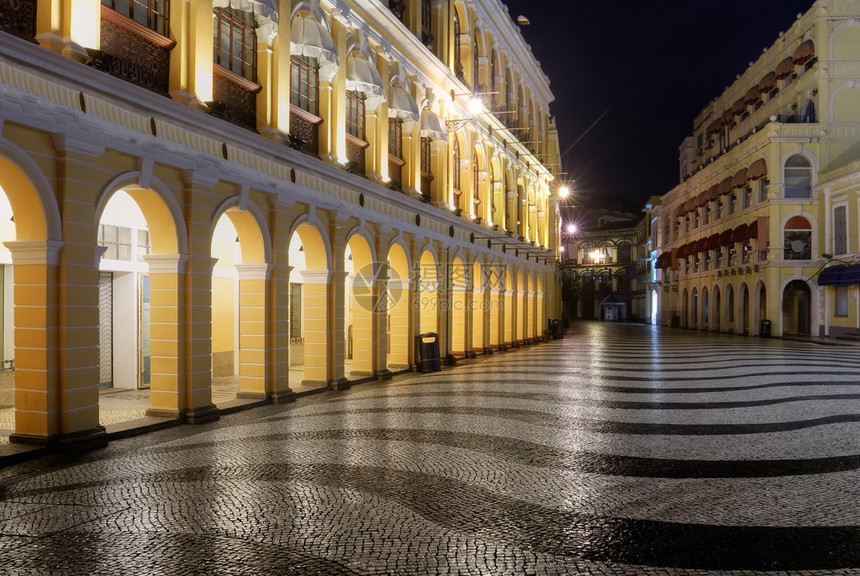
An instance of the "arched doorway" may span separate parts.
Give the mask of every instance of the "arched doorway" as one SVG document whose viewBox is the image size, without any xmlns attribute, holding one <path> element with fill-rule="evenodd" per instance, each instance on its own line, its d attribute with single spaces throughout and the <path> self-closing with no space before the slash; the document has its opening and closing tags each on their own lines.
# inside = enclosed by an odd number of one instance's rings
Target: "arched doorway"
<svg viewBox="0 0 860 576">
<path fill-rule="evenodd" d="M 723 315 L 721 300 L 721 292 L 719 286 L 715 286 L 713 289 L 713 312 L 712 317 L 714 318 L 712 329 L 718 332 L 722 329 L 722 313 Z"/>
<path fill-rule="evenodd" d="M 420 257 L 420 270 L 416 276 L 420 278 L 419 287 L 419 333 L 439 333 L 438 320 L 438 309 L 439 287 L 437 262 L 434 256 L 429 250 L 425 250 Z"/>
<path fill-rule="evenodd" d="M 367 241 L 356 233 L 348 241 L 344 253 L 344 269 L 346 273 L 344 302 L 346 366 L 348 366 L 347 375 L 354 377 L 365 377 L 374 375 L 374 333 L 373 322 L 378 303 L 374 302 L 374 294 L 378 272 L 371 249 Z"/>
<path fill-rule="evenodd" d="M 409 262 L 404 248 L 398 244 L 394 244 L 389 248 L 388 259 L 388 288 L 387 311 L 388 367 L 392 370 L 403 370 L 410 367 L 410 357 L 411 343 L 410 314 L 411 306 L 410 295 Z"/>
<path fill-rule="evenodd" d="M 329 386 L 329 366 L 328 340 L 330 336 L 328 299 L 329 287 L 332 281 L 327 250 L 322 234 L 315 226 L 303 222 L 297 226 L 291 237 L 289 248 L 289 264 L 292 268 L 289 279 L 290 291 L 289 299 L 290 379 L 300 381 L 304 388 L 316 388 Z"/>
<path fill-rule="evenodd" d="M 491 350 L 496 350 L 501 349 L 505 342 L 503 330 L 503 317 L 499 315 L 503 312 L 502 294 L 498 271 L 495 266 L 488 269 L 487 285 L 488 283 L 489 302 L 487 307 L 489 316 L 489 329 L 488 344 Z"/>
<path fill-rule="evenodd" d="M 471 278 L 472 290 L 472 299 L 470 308 L 470 312 L 472 317 L 472 327 L 471 350 L 474 352 L 485 352 L 487 347 L 485 344 L 485 328 L 487 317 L 487 310 L 485 293 L 486 287 L 483 268 L 477 260 L 473 265 Z"/>
<path fill-rule="evenodd" d="M 727 331 L 731 333 L 735 333 L 735 306 L 734 289 L 732 284 L 727 284 L 726 289 L 727 296 L 726 311 L 725 309 Z"/>
<path fill-rule="evenodd" d="M 739 317 L 739 333 L 746 334 L 750 333 L 749 326 L 750 328 L 750 303 L 749 290 L 746 284 L 742 284 L 741 289 L 740 316 Z"/>
<path fill-rule="evenodd" d="M 709 303 L 709 292 L 706 286 L 702 290 L 702 324 L 701 329 L 705 330 L 709 330 L 709 320 L 710 314 Z"/>
<path fill-rule="evenodd" d="M 808 284 L 801 280 L 793 280 L 787 284 L 783 292 L 782 315 L 782 330 L 784 334 L 809 335 L 811 322 L 811 292 Z"/>
<path fill-rule="evenodd" d="M 658 315 L 659 299 L 658 294 L 656 290 L 651 290 L 651 306 L 649 322 L 653 325 L 656 325 L 658 321 Z"/>
<path fill-rule="evenodd" d="M 259 368 L 267 363 L 266 318 L 269 270 L 266 248 L 270 243 L 265 241 L 258 222 L 251 213 L 233 206 L 223 212 L 214 225 L 210 249 L 214 264 L 212 274 L 212 320 L 211 339 L 213 400 L 216 404 L 233 399 L 238 394 L 246 397 L 265 398 L 267 394 L 265 370 Z"/>
<path fill-rule="evenodd" d="M 693 288 L 691 292 L 690 313 L 690 322 L 689 326 L 694 329 L 698 329 L 699 313 L 699 303 L 698 292 L 696 288 Z"/>
<path fill-rule="evenodd" d="M 467 317 L 467 291 L 471 292 L 471 288 L 465 265 L 460 256 L 454 258 L 450 268 L 451 282 L 451 329 L 450 333 L 451 343 L 450 351 L 455 357 L 465 357 L 471 344 L 468 334 Z"/>
<path fill-rule="evenodd" d="M 515 292 L 516 288 L 513 282 L 513 278 L 510 270 L 506 268 L 504 276 L 504 287 L 505 291 L 504 296 L 504 343 L 506 348 L 510 348 L 513 345 L 516 338 L 515 323 L 516 306 L 515 305 Z"/>
</svg>

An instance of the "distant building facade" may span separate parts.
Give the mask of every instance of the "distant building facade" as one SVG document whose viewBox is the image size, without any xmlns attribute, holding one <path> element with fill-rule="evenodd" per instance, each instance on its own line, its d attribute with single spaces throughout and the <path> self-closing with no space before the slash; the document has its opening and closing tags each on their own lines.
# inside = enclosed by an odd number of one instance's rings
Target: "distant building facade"
<svg viewBox="0 0 860 576">
<path fill-rule="evenodd" d="M 565 314 L 570 319 L 620 321 L 644 321 L 648 318 L 645 299 L 647 282 L 648 259 L 643 256 L 648 223 L 641 217 L 637 218 L 632 215 L 602 210 L 588 210 L 578 215 L 579 223 L 575 232 L 563 235 L 563 247 L 562 266 L 564 273 Z"/>
<path fill-rule="evenodd" d="M 655 268 L 649 290 L 656 320 L 661 325 L 756 335 L 760 333 L 839 336 L 859 330 L 860 316 L 858 301 L 860 234 L 860 76 L 860 2 L 853 0 L 818 0 L 724 92 L 712 101 L 695 119 L 693 133 L 680 147 L 681 184 L 647 206 Z"/>
<path fill-rule="evenodd" d="M 135 0 L 6 1 L 0 16 L 0 311 L 0 351 L 14 394 L 0 394 L 14 411 L 13 441 L 40 443 L 103 443 L 98 387 L 149 388 L 150 415 L 200 423 L 218 416 L 212 397 L 213 377 L 237 376 L 241 395 L 276 402 L 291 400 L 299 386 L 343 388 L 355 377 L 383 377 L 417 366 L 417 334 L 437 333 L 442 355 L 465 356 L 535 342 L 549 319 L 560 317 L 555 184 L 551 166 L 559 165 L 558 136 L 548 108 L 553 98 L 548 81 L 499 0 L 248 0 Z M 466 103 L 479 95 L 476 109 Z"/>
</svg>

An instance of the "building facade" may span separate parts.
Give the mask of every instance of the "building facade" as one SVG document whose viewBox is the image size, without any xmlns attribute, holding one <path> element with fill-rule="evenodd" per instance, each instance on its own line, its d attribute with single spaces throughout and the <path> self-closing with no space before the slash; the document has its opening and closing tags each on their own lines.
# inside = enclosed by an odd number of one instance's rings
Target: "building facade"
<svg viewBox="0 0 860 576">
<path fill-rule="evenodd" d="M 22 1 L 4 2 L 0 20 L 0 258 L 2 277 L 2 350 L 6 381 L 13 380 L 14 442 L 102 444 L 106 435 L 99 416 L 99 386 L 149 389 L 151 415 L 199 423 L 219 416 L 212 399 L 212 378 L 238 376 L 240 395 L 275 402 L 292 400 L 299 385 L 341 388 L 357 377 L 382 377 L 417 366 L 417 334 L 437 333 L 442 356 L 462 357 L 537 341 L 549 318 L 560 317 L 555 181 L 550 167 L 558 165 L 558 137 L 548 108 L 553 98 L 548 82 L 500 0 L 133 0 Z"/>
<path fill-rule="evenodd" d="M 645 297 L 647 290 L 647 273 L 649 260 L 645 251 L 649 222 L 644 218 L 626 214 L 597 210 L 578 213 L 578 218 L 571 215 L 565 221 L 578 221 L 573 232 L 562 231 L 565 315 L 569 320 L 648 321 Z"/>
<path fill-rule="evenodd" d="M 647 207 L 656 268 L 650 288 L 658 323 L 695 329 L 750 334 L 837 336 L 859 328 L 858 283 L 851 277 L 860 247 L 858 161 L 860 154 L 860 3 L 855 0 L 819 0 L 801 16 L 744 72 L 696 117 L 692 134 L 680 147 L 681 183 Z"/>
</svg>

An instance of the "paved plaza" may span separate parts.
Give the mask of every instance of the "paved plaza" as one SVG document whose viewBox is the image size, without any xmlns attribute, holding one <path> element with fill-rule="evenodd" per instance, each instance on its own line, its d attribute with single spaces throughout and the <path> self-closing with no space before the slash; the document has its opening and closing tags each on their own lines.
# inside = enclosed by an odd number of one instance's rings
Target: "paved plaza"
<svg viewBox="0 0 860 576">
<path fill-rule="evenodd" d="M 206 425 L 175 427 L 113 442 L 106 448 L 78 455 L 45 456 L 0 468 L 0 575 L 348 575 L 763 574 L 860 574 L 860 347 L 642 327 L 641 325 L 578 324 L 562 339 L 477 359 L 437 373 L 409 375 L 301 398 L 294 404 L 247 409 Z"/>
</svg>

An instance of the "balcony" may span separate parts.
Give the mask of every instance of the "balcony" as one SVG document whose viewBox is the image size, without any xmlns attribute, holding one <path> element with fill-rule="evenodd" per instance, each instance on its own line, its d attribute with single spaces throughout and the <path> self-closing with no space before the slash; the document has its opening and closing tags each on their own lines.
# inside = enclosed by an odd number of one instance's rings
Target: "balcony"
<svg viewBox="0 0 860 576">
<path fill-rule="evenodd" d="M 369 143 L 350 134 L 346 134 L 346 141 L 347 171 L 364 176 L 365 174 L 365 151 Z"/>
<path fill-rule="evenodd" d="M 236 74 L 217 64 L 213 64 L 214 81 L 213 88 L 213 97 L 217 105 L 213 114 L 235 124 L 255 131 L 257 124 L 256 109 L 256 94 L 261 90 L 261 86 Z"/>
<path fill-rule="evenodd" d="M 167 96 L 169 88 L 169 70 L 170 52 L 175 45 L 175 41 L 163 36 L 103 5 L 101 11 L 101 51 L 111 57 L 105 71 L 152 91 Z"/>
<path fill-rule="evenodd" d="M 291 104 L 290 115 L 290 137 L 293 147 L 300 151 L 313 156 L 318 156 L 319 142 L 319 126 L 323 120 L 315 115 Z"/>
<path fill-rule="evenodd" d="M 0 4 L 0 31 L 6 32 L 30 41 L 35 42 L 36 26 L 36 0 L 3 0 Z"/>
</svg>

